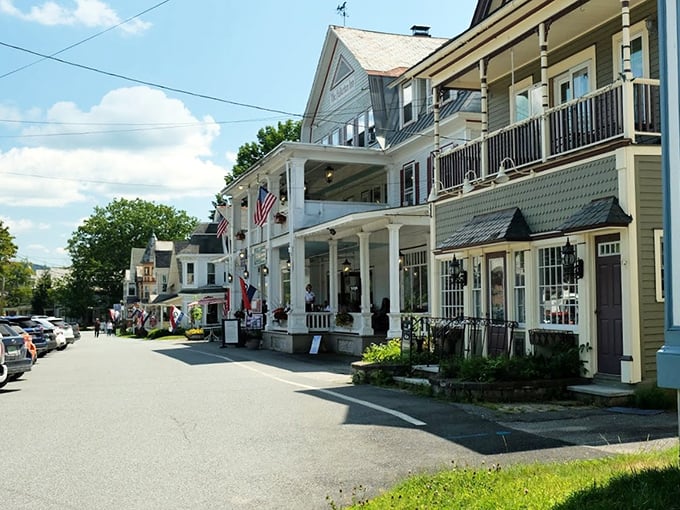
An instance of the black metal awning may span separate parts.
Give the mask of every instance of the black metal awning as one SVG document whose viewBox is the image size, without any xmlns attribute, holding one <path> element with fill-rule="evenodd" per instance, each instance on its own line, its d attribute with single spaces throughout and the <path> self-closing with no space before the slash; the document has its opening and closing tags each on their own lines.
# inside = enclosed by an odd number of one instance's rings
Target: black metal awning
<svg viewBox="0 0 680 510">
<path fill-rule="evenodd" d="M 575 213 L 557 229 L 565 233 L 589 230 L 612 226 L 628 226 L 632 221 L 632 217 L 624 212 L 620 205 L 616 197 L 611 196 L 594 200 Z"/>
</svg>

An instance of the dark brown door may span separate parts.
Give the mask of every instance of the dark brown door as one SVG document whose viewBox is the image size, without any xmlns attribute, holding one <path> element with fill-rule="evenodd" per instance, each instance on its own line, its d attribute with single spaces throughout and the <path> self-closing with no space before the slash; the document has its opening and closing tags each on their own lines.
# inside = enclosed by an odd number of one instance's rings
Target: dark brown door
<svg viewBox="0 0 680 510">
<path fill-rule="evenodd" d="M 617 375 L 621 373 L 620 359 L 623 353 L 621 287 L 620 236 L 616 235 L 601 236 L 596 238 L 596 303 L 598 370 L 599 373 Z"/>
<path fill-rule="evenodd" d="M 505 326 L 506 315 L 506 286 L 505 253 L 501 252 L 487 255 L 488 281 L 488 306 L 490 323 L 487 329 L 488 339 L 488 356 L 497 356 L 507 352 L 507 330 Z"/>
</svg>

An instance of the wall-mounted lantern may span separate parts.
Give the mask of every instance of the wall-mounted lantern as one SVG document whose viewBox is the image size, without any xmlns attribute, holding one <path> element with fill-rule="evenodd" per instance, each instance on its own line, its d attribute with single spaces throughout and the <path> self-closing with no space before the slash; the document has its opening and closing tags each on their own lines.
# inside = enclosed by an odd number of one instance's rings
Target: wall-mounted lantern
<svg viewBox="0 0 680 510">
<path fill-rule="evenodd" d="M 325 172 L 325 176 L 326 182 L 330 184 L 331 183 L 333 182 L 334 175 L 334 171 L 333 167 L 329 165 L 328 167 L 327 165 Z"/>
<path fill-rule="evenodd" d="M 263 265 L 261 268 L 261 271 L 264 276 L 268 276 L 269 272 L 269 269 L 267 265 Z"/>
<path fill-rule="evenodd" d="M 351 264 L 347 258 L 346 258 L 344 262 L 342 263 L 343 271 L 344 272 L 350 272 L 351 268 Z"/>
<path fill-rule="evenodd" d="M 249 279 L 249 272 L 246 268 L 243 272 L 243 275 L 246 280 Z"/>
<path fill-rule="evenodd" d="M 453 258 L 449 264 L 449 276 L 453 284 L 459 287 L 467 286 L 467 271 L 463 269 L 463 261 L 456 259 L 455 254 Z"/>
<path fill-rule="evenodd" d="M 232 283 L 233 281 L 233 275 L 230 273 L 229 272 L 227 279 L 229 283 Z"/>
<path fill-rule="evenodd" d="M 569 239 L 567 239 L 566 243 L 561 249 L 562 260 L 563 282 L 566 283 L 573 284 L 578 279 L 582 278 L 584 274 L 584 265 L 583 260 L 578 258 L 574 246 L 570 244 Z"/>
</svg>

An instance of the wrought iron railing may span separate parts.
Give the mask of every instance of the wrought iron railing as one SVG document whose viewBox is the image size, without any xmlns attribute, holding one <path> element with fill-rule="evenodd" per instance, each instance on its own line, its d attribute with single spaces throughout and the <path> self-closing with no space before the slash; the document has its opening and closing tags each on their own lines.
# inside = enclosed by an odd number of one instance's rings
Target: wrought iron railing
<svg viewBox="0 0 680 510">
<path fill-rule="evenodd" d="M 519 324 L 515 321 L 503 320 L 488 318 L 462 316 L 453 318 L 421 317 L 405 316 L 401 319 L 402 337 L 402 353 L 407 354 L 411 361 L 422 359 L 425 354 L 430 354 L 436 360 L 456 356 L 510 356 L 514 354 L 514 332 Z"/>
</svg>

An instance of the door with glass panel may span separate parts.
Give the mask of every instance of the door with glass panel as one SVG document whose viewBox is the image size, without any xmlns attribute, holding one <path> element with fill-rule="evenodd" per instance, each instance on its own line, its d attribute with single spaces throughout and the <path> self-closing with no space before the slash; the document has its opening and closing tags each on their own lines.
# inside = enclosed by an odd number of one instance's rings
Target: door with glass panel
<svg viewBox="0 0 680 510">
<path fill-rule="evenodd" d="M 591 91 L 591 82 L 589 64 L 585 63 L 574 68 L 555 78 L 553 82 L 554 86 L 553 94 L 555 106 L 566 105 L 565 107 L 558 110 L 551 117 L 551 125 L 553 149 L 553 153 L 560 153 L 575 149 L 587 144 L 593 125 L 591 104 L 587 101 L 574 102 L 574 100 L 583 97 Z"/>
<path fill-rule="evenodd" d="M 507 329 L 505 326 L 507 318 L 507 310 L 505 253 L 500 253 L 488 254 L 486 259 L 487 265 L 488 301 L 489 323 L 487 327 L 488 353 L 489 356 L 495 356 L 503 354 L 507 352 Z"/>
</svg>

